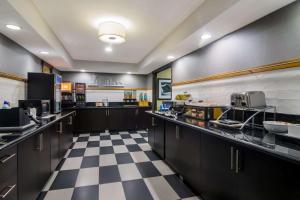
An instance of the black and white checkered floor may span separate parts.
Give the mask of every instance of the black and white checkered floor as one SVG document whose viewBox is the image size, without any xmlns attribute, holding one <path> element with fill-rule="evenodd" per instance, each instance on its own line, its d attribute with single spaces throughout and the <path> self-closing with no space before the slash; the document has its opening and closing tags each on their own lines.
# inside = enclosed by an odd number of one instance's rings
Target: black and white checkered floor
<svg viewBox="0 0 300 200">
<path fill-rule="evenodd" d="M 136 132 L 98 133 L 82 134 L 75 138 L 72 147 L 68 151 L 63 160 L 48 181 L 38 199 L 51 200 L 125 200 L 146 200 L 150 199 L 171 200 L 181 199 L 194 200 L 199 200 L 192 192 L 156 154 L 151 149 L 148 143 L 147 131 L 138 131 Z"/>
</svg>

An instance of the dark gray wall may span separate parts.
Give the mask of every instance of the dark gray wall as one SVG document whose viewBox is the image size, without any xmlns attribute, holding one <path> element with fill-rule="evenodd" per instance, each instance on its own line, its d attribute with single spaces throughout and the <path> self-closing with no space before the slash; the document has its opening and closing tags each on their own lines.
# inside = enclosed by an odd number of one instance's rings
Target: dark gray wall
<svg viewBox="0 0 300 200">
<path fill-rule="evenodd" d="M 41 60 L 16 43 L 0 33 L 0 71 L 3 72 L 15 74 L 23 77 L 27 77 L 27 72 L 41 72 Z"/>
<path fill-rule="evenodd" d="M 294 59 L 300 57 L 300 0 L 275 12 L 239 30 L 226 36 L 219 40 L 207 46 L 181 58 L 173 63 L 173 81 L 176 82 L 193 79 L 204 76 L 225 72 L 249 68 L 272 63 L 284 60 Z"/>
<path fill-rule="evenodd" d="M 91 73 L 71 72 L 61 72 L 63 79 L 63 81 L 67 81 L 91 84 L 97 84 L 102 85 L 104 84 L 106 80 L 119 81 L 123 82 L 123 83 L 126 88 L 146 88 L 147 86 L 147 76 L 145 75 L 137 75 L 119 74 L 115 74 L 95 73 Z"/>
<path fill-rule="evenodd" d="M 152 85 L 153 79 L 153 74 L 151 73 L 147 75 L 146 85 L 147 89 L 152 89 L 153 83 Z"/>
</svg>

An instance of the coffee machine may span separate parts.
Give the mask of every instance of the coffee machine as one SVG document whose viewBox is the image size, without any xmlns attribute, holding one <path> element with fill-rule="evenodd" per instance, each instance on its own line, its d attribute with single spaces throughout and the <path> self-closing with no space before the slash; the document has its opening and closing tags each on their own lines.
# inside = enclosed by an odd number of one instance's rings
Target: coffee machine
<svg viewBox="0 0 300 200">
<path fill-rule="evenodd" d="M 51 113 L 60 113 L 61 111 L 61 87 L 62 77 L 58 75 L 54 74 L 38 73 L 28 73 L 28 99 L 31 100 L 41 100 L 48 99 L 50 100 L 51 108 Z"/>
</svg>

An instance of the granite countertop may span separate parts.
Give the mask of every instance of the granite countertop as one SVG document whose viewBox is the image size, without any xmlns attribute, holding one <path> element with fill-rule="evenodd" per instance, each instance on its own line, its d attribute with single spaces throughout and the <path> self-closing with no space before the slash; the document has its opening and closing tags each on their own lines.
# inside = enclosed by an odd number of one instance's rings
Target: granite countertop
<svg viewBox="0 0 300 200">
<path fill-rule="evenodd" d="M 0 151 L 17 144 L 22 141 L 38 133 L 39 133 L 55 123 L 75 113 L 75 111 L 63 111 L 62 113 L 56 114 L 52 117 L 46 120 L 43 120 L 41 125 L 37 125 L 37 124 L 30 128 L 26 130 L 19 132 L 15 132 L 7 133 L 10 135 L 2 136 L 2 138 L 0 141 Z M 0 138 L 1 136 L 1 134 L 6 134 L 4 133 L 0 133 Z"/>
<path fill-rule="evenodd" d="M 177 124 L 185 126 L 201 131 L 201 133 L 212 135 L 225 140 L 256 150 L 290 161 L 300 165 L 300 139 L 290 138 L 284 135 L 277 135 L 258 129 L 245 129 L 242 131 L 239 130 L 216 127 L 211 123 L 200 120 L 183 117 L 178 117 L 178 119 L 175 119 L 158 114 L 151 111 L 145 111 L 154 116 L 162 118 L 168 121 L 173 122 Z"/>
</svg>

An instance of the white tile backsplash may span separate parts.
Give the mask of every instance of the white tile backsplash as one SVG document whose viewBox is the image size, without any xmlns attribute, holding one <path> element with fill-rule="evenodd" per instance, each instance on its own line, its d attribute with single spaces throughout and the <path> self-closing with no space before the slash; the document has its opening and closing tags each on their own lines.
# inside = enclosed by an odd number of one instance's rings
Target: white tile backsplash
<svg viewBox="0 0 300 200">
<path fill-rule="evenodd" d="M 86 96 L 87 102 L 94 102 L 101 101 L 104 99 L 108 99 L 109 102 L 122 102 L 124 97 L 124 90 L 87 90 L 86 92 Z M 141 92 L 144 93 L 146 92 L 149 100 L 153 99 L 152 98 L 152 90 L 142 91 L 143 90 L 138 90 L 137 93 L 137 98 L 139 98 L 139 95 Z"/>
<path fill-rule="evenodd" d="M 9 79 L 0 77 L 0 108 L 2 108 L 3 103 L 5 100 L 10 102 L 12 107 L 18 106 L 18 100 L 24 99 L 25 97 L 25 83 L 23 82 Z"/>
<path fill-rule="evenodd" d="M 262 73 L 239 77 L 221 80 L 217 80 L 197 83 L 184 85 L 180 86 L 173 86 L 173 99 L 178 94 L 185 92 L 192 94 L 192 98 L 198 99 L 209 100 L 216 103 L 225 105 L 229 105 L 230 101 L 230 95 L 235 92 L 252 91 L 264 91 L 266 95 L 267 104 L 272 105 L 277 107 L 277 111 L 281 113 L 292 114 L 300 115 L 300 68 L 294 68 L 292 69 L 282 70 L 270 72 Z"/>
</svg>

